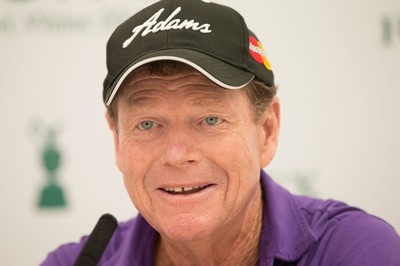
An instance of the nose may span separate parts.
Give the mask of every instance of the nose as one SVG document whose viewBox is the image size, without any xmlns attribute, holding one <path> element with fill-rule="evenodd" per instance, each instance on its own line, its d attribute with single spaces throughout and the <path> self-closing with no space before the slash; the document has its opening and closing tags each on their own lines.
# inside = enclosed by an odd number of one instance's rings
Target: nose
<svg viewBox="0 0 400 266">
<path fill-rule="evenodd" d="M 191 132 L 190 128 L 180 127 L 178 128 L 169 128 L 165 136 L 164 142 L 164 148 L 161 157 L 161 161 L 164 165 L 178 167 L 184 167 L 189 165 L 193 165 L 199 162 L 201 158 L 201 154 L 198 148 L 199 143 Z"/>
</svg>

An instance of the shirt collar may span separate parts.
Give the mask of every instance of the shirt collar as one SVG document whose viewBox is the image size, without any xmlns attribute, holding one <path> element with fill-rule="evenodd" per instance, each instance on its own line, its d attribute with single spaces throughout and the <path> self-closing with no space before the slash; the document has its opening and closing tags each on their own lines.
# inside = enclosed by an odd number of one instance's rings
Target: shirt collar
<svg viewBox="0 0 400 266">
<path fill-rule="evenodd" d="M 300 207 L 288 191 L 274 182 L 269 175 L 261 170 L 261 183 L 263 191 L 263 221 L 260 245 L 260 264 L 263 264 L 276 258 L 285 261 L 297 261 L 309 248 L 317 239 L 313 233 L 304 216 L 301 212 Z"/>
</svg>

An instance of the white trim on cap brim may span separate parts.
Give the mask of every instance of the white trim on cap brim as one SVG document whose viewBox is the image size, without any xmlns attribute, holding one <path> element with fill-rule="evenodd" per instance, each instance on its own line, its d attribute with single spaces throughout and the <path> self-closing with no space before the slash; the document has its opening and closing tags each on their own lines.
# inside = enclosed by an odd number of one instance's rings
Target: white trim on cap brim
<svg viewBox="0 0 400 266">
<path fill-rule="evenodd" d="M 151 62 L 158 61 L 167 60 L 178 61 L 186 64 L 196 69 L 197 70 L 213 82 L 218 85 L 226 89 L 236 90 L 242 88 L 251 82 L 254 78 L 254 77 L 245 84 L 238 86 L 232 86 L 224 83 L 217 79 L 208 72 L 198 65 L 186 59 L 180 57 L 172 56 L 158 56 L 143 60 L 129 67 L 123 74 L 119 79 L 106 103 L 106 106 L 109 106 L 114 98 L 120 87 L 122 83 L 125 79 L 132 71 L 141 66 Z"/>
</svg>

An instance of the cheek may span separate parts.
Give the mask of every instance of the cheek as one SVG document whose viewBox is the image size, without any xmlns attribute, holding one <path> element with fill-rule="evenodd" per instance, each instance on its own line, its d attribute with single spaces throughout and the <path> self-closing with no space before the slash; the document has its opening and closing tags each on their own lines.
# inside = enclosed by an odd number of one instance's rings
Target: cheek
<svg viewBox="0 0 400 266">
<path fill-rule="evenodd" d="M 124 175 L 125 176 L 135 176 L 139 169 L 138 165 L 139 166 L 141 165 L 140 160 L 141 156 L 140 155 L 140 149 L 136 148 L 138 147 L 128 140 L 122 142 L 120 152 L 120 159 L 121 171 Z"/>
<path fill-rule="evenodd" d="M 222 154 L 220 158 L 228 163 L 230 163 L 232 168 L 237 168 L 240 172 L 242 168 L 244 172 L 254 168 L 258 172 L 260 169 L 260 151 L 258 143 L 254 137 L 254 133 L 251 131 L 246 134 L 233 133 L 221 143 L 216 143 L 212 146 L 219 150 L 217 151 Z"/>
<path fill-rule="evenodd" d="M 120 157 L 121 171 L 123 175 L 125 187 L 133 203 L 137 209 L 141 212 L 150 212 L 149 210 L 151 203 L 150 197 L 148 196 L 148 192 L 145 185 L 145 177 L 148 170 L 151 164 L 149 150 L 143 147 L 132 142 L 124 142 L 122 146 L 120 151 L 121 155 Z"/>
<path fill-rule="evenodd" d="M 136 176 L 142 176 L 151 163 L 155 157 L 158 151 L 158 145 L 155 143 L 142 141 L 132 136 L 126 135 L 119 138 L 122 140 L 120 146 L 120 157 L 121 171 L 125 174 Z"/>
<path fill-rule="evenodd" d="M 247 135 L 251 137 L 246 137 L 246 135 L 238 134 L 232 134 L 227 138 L 216 143 L 212 143 L 209 145 L 210 149 L 210 153 L 213 161 L 225 171 L 228 177 L 227 194 L 229 198 L 242 197 L 246 197 L 259 185 L 260 165 L 259 147 L 251 134 Z"/>
<path fill-rule="evenodd" d="M 242 137 L 233 136 L 228 139 L 210 146 L 213 148 L 209 150 L 212 154 L 211 161 L 225 172 L 226 179 L 224 181 L 226 182 L 222 188 L 224 191 L 223 202 L 222 204 L 224 212 L 229 216 L 225 217 L 227 222 L 236 220 L 244 217 L 260 186 L 260 169 L 259 158 L 257 155 L 257 150 L 255 144 Z"/>
</svg>

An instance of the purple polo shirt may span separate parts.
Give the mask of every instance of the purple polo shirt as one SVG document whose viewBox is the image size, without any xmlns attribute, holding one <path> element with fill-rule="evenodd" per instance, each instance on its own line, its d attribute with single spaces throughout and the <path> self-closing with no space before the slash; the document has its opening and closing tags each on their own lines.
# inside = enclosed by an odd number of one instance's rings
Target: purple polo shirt
<svg viewBox="0 0 400 266">
<path fill-rule="evenodd" d="M 261 183 L 263 190 L 263 222 L 258 265 L 295 265 L 286 263 L 295 262 L 299 265 L 309 266 L 332 265 L 375 265 L 400 266 L 400 238 L 393 228 L 381 219 L 367 214 L 361 210 L 336 201 L 315 199 L 304 196 L 295 196 L 274 182 L 265 172 L 261 171 Z M 136 217 L 119 225 L 101 258 L 100 265 L 142 266 L 153 265 L 153 251 L 159 235 L 144 219 L 140 214 Z M 41 265 L 73 265 L 75 260 L 86 241 L 88 237 L 83 237 L 79 243 L 66 244 L 51 252 Z"/>
</svg>

